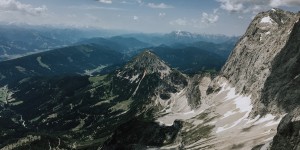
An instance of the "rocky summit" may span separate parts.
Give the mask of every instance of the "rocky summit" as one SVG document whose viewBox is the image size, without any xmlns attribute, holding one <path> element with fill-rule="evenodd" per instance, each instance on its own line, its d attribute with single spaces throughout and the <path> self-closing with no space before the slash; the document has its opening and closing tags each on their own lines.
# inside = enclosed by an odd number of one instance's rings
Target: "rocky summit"
<svg viewBox="0 0 300 150">
<path fill-rule="evenodd" d="M 259 13 L 250 24 L 245 34 L 241 37 L 221 71 L 217 74 L 206 72 L 188 76 L 171 67 L 163 61 L 150 50 L 143 51 L 122 67 L 109 74 L 103 75 L 78 75 L 58 77 L 49 76 L 27 77 L 15 82 L 16 86 L 3 86 L 0 90 L 0 148 L 4 150 L 9 149 L 101 149 L 105 150 L 124 149 L 185 149 L 196 150 L 200 149 L 223 150 L 241 149 L 246 150 L 300 150 L 300 139 L 299 135 L 300 127 L 300 45 L 300 13 L 294 13 L 277 9 L 273 9 L 266 12 Z"/>
</svg>

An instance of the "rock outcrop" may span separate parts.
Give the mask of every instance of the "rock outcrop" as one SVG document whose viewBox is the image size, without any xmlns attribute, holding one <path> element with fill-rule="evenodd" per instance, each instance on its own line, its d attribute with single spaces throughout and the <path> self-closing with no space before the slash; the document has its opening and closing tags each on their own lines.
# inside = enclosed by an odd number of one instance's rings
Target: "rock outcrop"
<svg viewBox="0 0 300 150">
<path fill-rule="evenodd" d="M 269 11 L 260 13 L 253 20 L 245 34 L 240 40 L 236 46 L 222 70 L 221 74 L 229 80 L 239 93 L 243 93 L 247 95 L 251 95 L 254 105 L 252 116 L 259 114 L 264 114 L 268 112 L 279 113 L 283 113 L 290 108 L 285 107 L 282 103 L 295 103 L 296 100 L 290 100 L 293 98 L 299 99 L 299 91 L 295 90 L 291 91 L 286 88 L 296 88 L 290 84 L 293 84 L 299 74 L 299 69 L 295 68 L 299 65 L 299 40 L 300 36 L 299 27 L 299 20 L 300 14 L 296 14 L 278 9 L 273 9 Z M 282 97 L 286 96 L 288 91 L 290 92 L 291 96 L 282 100 Z M 278 106 L 277 103 L 282 104 Z M 282 87 L 286 86 L 285 89 Z"/>
<path fill-rule="evenodd" d="M 280 123 L 278 127 L 276 136 L 274 138 L 272 143 L 271 150 L 284 150 L 282 149 L 289 150 L 299 150 L 300 148 L 300 132 L 299 134 L 300 128 L 300 109 L 298 108 L 292 112 L 284 117 Z"/>
</svg>

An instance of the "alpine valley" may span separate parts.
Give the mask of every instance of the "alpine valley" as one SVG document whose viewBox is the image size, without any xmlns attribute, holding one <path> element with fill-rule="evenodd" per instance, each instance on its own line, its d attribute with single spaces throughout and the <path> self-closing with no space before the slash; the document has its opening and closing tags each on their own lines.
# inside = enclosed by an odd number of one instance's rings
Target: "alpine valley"
<svg viewBox="0 0 300 150">
<path fill-rule="evenodd" d="M 42 35 L 43 42 L 32 45 L 25 49 L 19 49 L 23 45 L 15 45 L 11 42 L 5 42 L 1 48 L 17 49 L 11 54 L 22 54 L 23 57 L 4 59 L 0 63 L 0 150 L 35 150 L 44 149 L 59 150 L 78 149 L 127 150 L 160 149 L 164 150 L 179 149 L 199 150 L 197 149 L 226 150 L 238 149 L 249 150 L 300 150 L 300 13 L 294 13 L 278 9 L 273 9 L 268 11 L 259 13 L 255 17 L 242 37 L 231 37 L 220 35 L 202 35 L 181 31 L 177 31 L 167 34 L 124 34 L 96 37 L 85 31 L 80 31 L 82 38 L 77 34 L 74 39 L 60 40 L 65 38 L 61 35 L 54 39 L 47 38 L 45 32 L 37 32 L 34 36 Z M 27 54 L 32 47 L 39 48 L 46 41 L 52 50 L 43 51 Z M 7 56 L 8 49 L 3 50 L 3 56 Z M 31 29 L 26 29 L 26 33 L 32 35 Z M 2 39 L 8 41 L 8 37 Z"/>
</svg>

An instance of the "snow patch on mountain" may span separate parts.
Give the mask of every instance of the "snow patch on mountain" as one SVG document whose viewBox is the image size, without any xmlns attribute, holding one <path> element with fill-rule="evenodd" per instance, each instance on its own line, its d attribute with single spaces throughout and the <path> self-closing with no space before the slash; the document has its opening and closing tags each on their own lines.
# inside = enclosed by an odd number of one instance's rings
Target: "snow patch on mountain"
<svg viewBox="0 0 300 150">
<path fill-rule="evenodd" d="M 274 20 L 269 16 L 264 17 L 262 18 L 260 23 L 270 23 L 270 24 L 274 22 Z"/>
<path fill-rule="evenodd" d="M 253 108 L 251 95 L 244 95 L 236 91 L 236 88 L 231 85 L 225 78 L 222 78 L 217 81 L 221 88 L 219 92 L 207 96 L 199 109 L 192 110 L 191 113 L 169 114 L 158 119 L 158 122 L 169 125 L 173 125 L 168 119 L 172 117 L 172 121 L 178 119 L 183 121 L 190 125 L 194 125 L 193 127 L 185 126 L 183 127 L 187 132 L 192 129 L 200 125 L 205 126 L 213 126 L 210 136 L 206 137 L 184 146 L 185 148 L 198 149 L 205 149 L 208 147 L 213 147 L 213 149 L 231 149 L 235 145 L 242 145 L 242 149 L 250 149 L 257 145 L 270 143 L 276 133 L 277 127 L 284 115 L 280 116 L 276 116 L 271 114 L 267 114 L 264 116 L 255 116 L 254 118 L 250 118 L 250 114 Z M 209 115 L 206 117 L 202 117 L 205 113 Z"/>
<path fill-rule="evenodd" d="M 250 96 L 245 96 L 237 94 L 236 93 L 235 88 L 232 88 L 226 84 L 223 84 L 222 90 L 218 93 L 220 94 L 227 93 L 223 103 L 221 104 L 224 105 L 232 105 L 227 107 L 230 108 L 231 106 L 231 110 L 227 110 L 227 112 L 222 113 L 225 115 L 220 114 L 225 121 L 226 119 L 227 118 L 236 116 L 240 116 L 233 122 L 229 122 L 223 126 L 219 127 L 216 129 L 216 133 L 218 133 L 229 129 L 234 127 L 240 123 L 249 116 L 250 113 L 252 109 L 251 100 Z M 241 114 L 243 115 L 238 115 Z"/>
</svg>

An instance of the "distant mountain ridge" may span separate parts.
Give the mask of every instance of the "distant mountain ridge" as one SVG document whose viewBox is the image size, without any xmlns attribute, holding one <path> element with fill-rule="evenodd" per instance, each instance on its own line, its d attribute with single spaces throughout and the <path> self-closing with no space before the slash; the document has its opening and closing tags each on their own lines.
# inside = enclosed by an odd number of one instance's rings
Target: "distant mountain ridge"
<svg viewBox="0 0 300 150">
<path fill-rule="evenodd" d="M 145 34 L 141 33 L 133 34 L 126 34 L 121 36 L 126 37 L 133 37 L 141 41 L 152 44 L 157 46 L 162 44 L 171 45 L 178 43 L 180 43 L 184 44 L 197 42 L 201 41 L 206 42 L 211 42 L 217 44 L 229 42 L 231 42 L 235 43 L 239 38 L 239 36 L 231 36 L 221 35 L 205 34 L 193 33 L 185 31 L 173 31 L 173 32 L 165 34 Z"/>
<path fill-rule="evenodd" d="M 208 42 L 183 43 L 176 43 L 170 46 L 164 45 L 154 46 L 150 44 L 146 43 L 140 41 L 135 38 L 129 37 L 116 36 L 109 38 L 93 38 L 84 40 L 76 44 L 86 44 L 99 45 L 103 47 L 107 47 L 111 49 L 119 52 L 123 54 L 123 58 L 129 60 L 133 56 L 147 49 L 152 51 L 165 61 L 171 66 L 176 68 L 185 73 L 195 73 L 207 70 L 211 70 L 218 71 L 222 66 L 225 62 L 229 54 L 233 48 L 235 43 L 230 42 L 226 43 L 216 44 Z"/>
<path fill-rule="evenodd" d="M 98 37 L 94 38 L 86 39 L 79 42 L 74 45 L 88 44 L 92 44 L 95 45 L 104 46 L 129 56 L 131 55 L 135 55 L 136 53 L 135 51 L 149 47 L 151 47 L 151 44 L 145 43 L 138 40 L 134 38 L 130 38 L 119 36 L 112 36 L 114 37 L 106 38 Z"/>
<path fill-rule="evenodd" d="M 97 37 L 101 36 L 102 37 L 108 37 L 117 34 L 113 31 L 109 31 L 98 29 L 86 29 L 57 27 L 39 26 L 21 25 L 17 25 L 11 24 L 13 25 L 0 25 L 0 35 L 1 33 L 0 42 L 0 61 L 9 59 L 16 58 L 23 56 L 27 54 L 39 52 L 43 51 L 71 45 L 85 38 Z"/>
<path fill-rule="evenodd" d="M 182 31 L 175 31 L 168 34 L 131 34 L 115 36 L 118 32 L 93 29 L 83 29 L 69 28 L 71 29 L 41 26 L 17 25 L 0 25 L 1 40 L 0 49 L 0 61 L 17 58 L 32 54 L 67 46 L 86 44 L 92 44 L 90 43 L 98 44 L 102 46 L 107 46 L 112 49 L 121 52 L 125 55 L 132 56 L 137 54 L 136 50 L 160 45 L 164 44 L 169 46 L 173 46 L 177 44 L 195 47 L 199 46 L 199 44 L 192 44 L 196 42 L 207 42 L 212 44 L 207 44 L 213 47 L 215 43 L 225 46 L 226 51 L 233 49 L 224 45 L 233 45 L 237 41 L 238 37 L 230 37 L 222 35 L 210 35 L 198 34 Z M 204 49 L 203 44 L 200 44 L 203 50 L 210 46 L 206 45 Z M 226 56 L 228 52 L 223 53 L 217 53 L 217 54 Z"/>
</svg>

